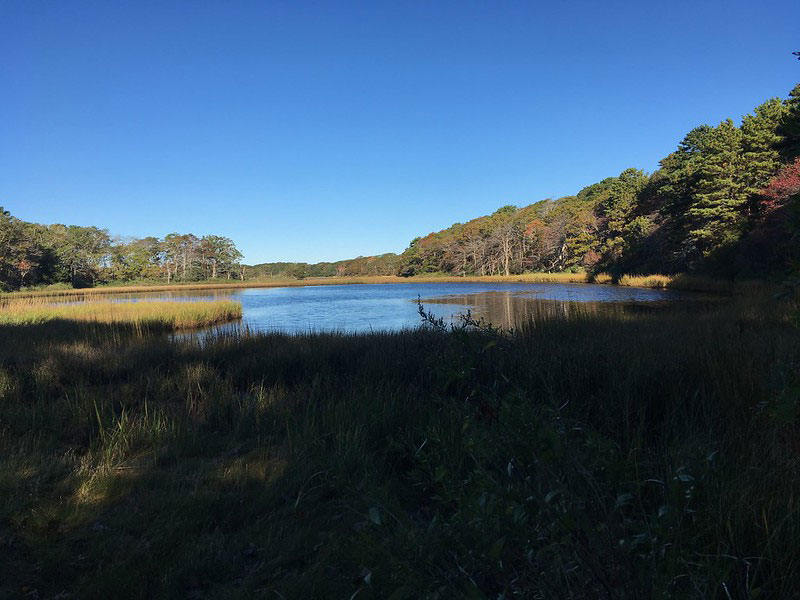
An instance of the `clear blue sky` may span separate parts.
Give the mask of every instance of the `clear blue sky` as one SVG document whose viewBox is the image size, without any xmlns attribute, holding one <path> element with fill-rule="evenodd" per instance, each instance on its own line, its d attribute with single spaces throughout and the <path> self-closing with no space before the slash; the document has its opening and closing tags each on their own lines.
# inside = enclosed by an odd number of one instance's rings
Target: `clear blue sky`
<svg viewBox="0 0 800 600">
<path fill-rule="evenodd" d="M 504 204 L 522 204 L 576 192 L 583 186 L 632 166 L 651 171 L 692 126 L 740 117 L 769 96 L 784 97 L 800 77 L 800 64 L 790 53 L 800 49 L 800 3 L 796 1 L 585 2 L 423 1 L 390 2 L 78 1 L 0 0 L 0 204 L 25 220 L 101 226 L 123 236 L 163 235 L 171 231 L 225 234 L 236 241 L 250 263 L 278 260 L 331 260 L 404 249 L 411 238 L 492 211 Z"/>
</svg>

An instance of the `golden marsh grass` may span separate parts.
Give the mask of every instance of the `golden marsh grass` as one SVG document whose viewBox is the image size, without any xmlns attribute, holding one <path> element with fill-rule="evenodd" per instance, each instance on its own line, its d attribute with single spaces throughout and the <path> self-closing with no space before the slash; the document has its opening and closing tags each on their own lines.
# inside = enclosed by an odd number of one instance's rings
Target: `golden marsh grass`
<svg viewBox="0 0 800 600">
<path fill-rule="evenodd" d="M 89 302 L 65 305 L 55 305 L 29 301 L 11 303 L 0 310 L 0 325 L 35 325 L 60 320 L 123 324 L 173 330 L 201 327 L 227 322 L 241 318 L 243 309 L 239 303 L 231 301 L 195 302 Z"/>
<path fill-rule="evenodd" d="M 607 273 L 527 273 L 505 276 L 500 275 L 484 276 L 447 276 L 434 274 L 409 277 L 387 276 L 343 277 L 320 277 L 300 279 L 275 278 L 230 282 L 200 282 L 157 285 L 133 285 L 72 289 L 49 289 L 29 290 L 0 294 L 0 300 L 9 301 L 31 298 L 73 298 L 88 299 L 116 294 L 156 292 L 229 290 L 253 288 L 296 287 L 331 285 L 439 283 L 555 283 L 600 284 L 662 289 L 675 289 L 726 294 L 759 292 L 769 285 L 762 281 L 737 281 L 686 274 L 667 275 L 661 274 L 641 275 L 626 275 L 616 278 Z"/>
</svg>

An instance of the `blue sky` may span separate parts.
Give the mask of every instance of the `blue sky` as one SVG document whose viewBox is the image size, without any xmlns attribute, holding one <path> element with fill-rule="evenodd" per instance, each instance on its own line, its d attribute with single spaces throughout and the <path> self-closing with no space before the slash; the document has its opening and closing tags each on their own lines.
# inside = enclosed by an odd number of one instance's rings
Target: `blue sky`
<svg viewBox="0 0 800 600">
<path fill-rule="evenodd" d="M 278 260 L 332 260 L 404 249 L 410 239 L 513 203 L 518 205 L 577 192 L 583 186 L 633 166 L 651 171 L 693 126 L 741 116 L 770 96 L 784 97 L 800 78 L 800 64 L 790 53 L 800 49 L 800 3 L 795 0 L 750 2 L 574 2 L 436 1 L 402 2 L 72 1 L 0 0 L 0 205 L 26 220 L 100 226 L 123 236 L 163 235 L 172 231 L 223 234 L 235 239 L 249 263 Z"/>
</svg>

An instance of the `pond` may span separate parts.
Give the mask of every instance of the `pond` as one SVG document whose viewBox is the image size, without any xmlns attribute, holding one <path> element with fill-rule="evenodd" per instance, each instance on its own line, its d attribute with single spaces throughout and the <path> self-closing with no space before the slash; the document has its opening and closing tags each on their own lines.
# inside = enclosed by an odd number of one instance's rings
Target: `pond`
<svg viewBox="0 0 800 600">
<path fill-rule="evenodd" d="M 499 326 L 512 327 L 529 318 L 551 312 L 639 312 L 643 310 L 662 310 L 678 305 L 697 304 L 709 297 L 687 292 L 623 287 L 608 285 L 531 283 L 411 283 L 407 284 L 360 284 L 226 290 L 185 291 L 127 294 L 113 297 L 115 301 L 161 300 L 196 301 L 228 298 L 241 302 L 243 309 L 242 322 L 214 328 L 220 332 L 244 326 L 253 331 L 277 331 L 290 333 L 320 331 L 365 332 L 416 327 L 421 323 L 416 300 L 421 299 L 425 309 L 447 320 L 454 320 L 469 309 L 475 316 Z"/>
</svg>

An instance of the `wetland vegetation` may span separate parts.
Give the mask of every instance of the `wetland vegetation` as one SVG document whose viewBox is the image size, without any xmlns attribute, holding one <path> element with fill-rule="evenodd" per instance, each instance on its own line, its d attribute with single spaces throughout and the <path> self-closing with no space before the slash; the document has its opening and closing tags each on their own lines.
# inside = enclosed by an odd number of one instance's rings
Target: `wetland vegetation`
<svg viewBox="0 0 800 600">
<path fill-rule="evenodd" d="M 800 533 L 798 428 L 800 336 L 793 305 L 740 299 L 698 313 L 680 310 L 621 313 L 539 309 L 511 333 L 470 320 L 451 328 L 431 316 L 420 329 L 366 334 L 229 333 L 205 339 L 156 337 L 124 322 L 66 321 L 0 326 L 0 584 L 0 594 L 75 597 L 479 598 L 792 597 L 800 574 L 796 549 Z"/>
<path fill-rule="evenodd" d="M 9 302 L 0 308 L 0 326 L 16 326 L 37 325 L 61 321 L 118 324 L 135 327 L 148 331 L 168 331 L 207 327 L 229 322 L 241 318 L 242 314 L 241 304 L 231 301 L 182 302 L 86 302 L 59 304 L 23 300 Z M 25 335 L 25 329 L 18 329 L 20 335 Z"/>
</svg>

